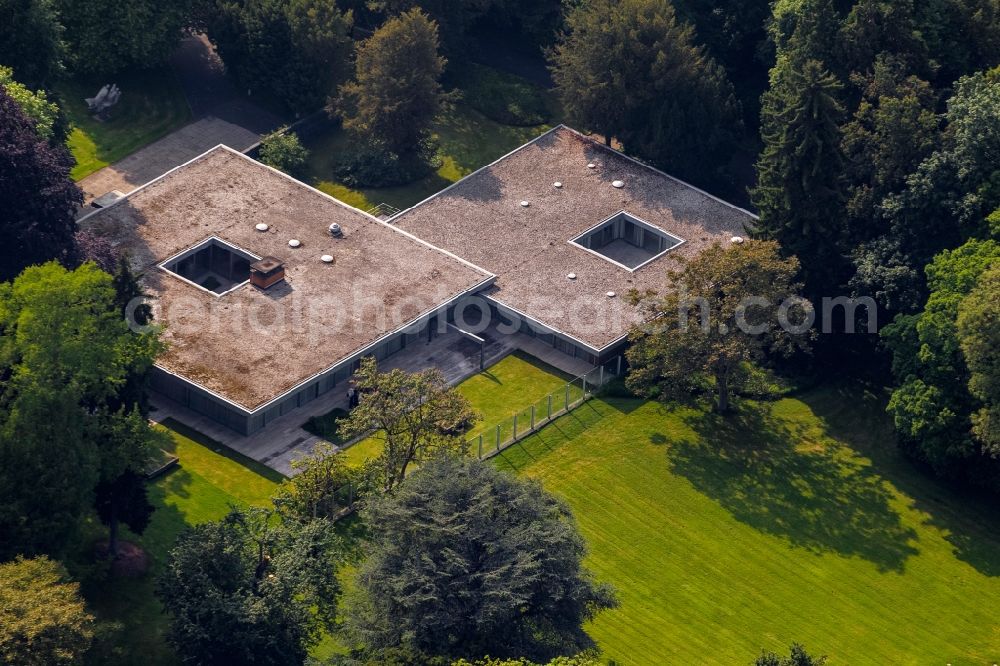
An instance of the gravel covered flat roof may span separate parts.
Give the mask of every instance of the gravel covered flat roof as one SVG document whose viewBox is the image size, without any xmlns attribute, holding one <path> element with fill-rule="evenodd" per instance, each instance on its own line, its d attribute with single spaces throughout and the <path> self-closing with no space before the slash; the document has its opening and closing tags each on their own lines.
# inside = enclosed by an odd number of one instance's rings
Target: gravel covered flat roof
<svg viewBox="0 0 1000 666">
<path fill-rule="evenodd" d="M 199 385 L 248 410 L 256 409 L 430 311 L 467 292 L 485 287 L 493 275 L 371 216 L 354 209 L 222 145 L 129 194 L 126 198 L 81 220 L 81 225 L 111 239 L 143 274 L 144 287 L 154 299 L 154 314 L 168 348 L 156 364 Z M 159 267 L 162 262 L 213 236 L 258 257 L 273 257 L 284 263 L 285 281 L 263 292 L 247 283 L 219 297 Z M 327 230 L 334 221 L 342 226 L 343 238 L 333 238 Z M 334 258 L 329 264 L 320 259 L 324 254 Z M 298 248 L 288 245 L 292 238 L 300 242 Z"/>
<path fill-rule="evenodd" d="M 713 241 L 729 242 L 733 236 L 745 235 L 755 216 L 611 149 L 562 125 L 392 219 L 396 226 L 498 275 L 490 296 L 506 306 L 599 350 L 620 339 L 641 316 L 625 299 L 629 289 L 664 289 L 667 269 L 677 267 L 677 257 L 691 257 Z M 622 211 L 685 241 L 633 272 L 570 242 L 576 237 Z"/>
</svg>

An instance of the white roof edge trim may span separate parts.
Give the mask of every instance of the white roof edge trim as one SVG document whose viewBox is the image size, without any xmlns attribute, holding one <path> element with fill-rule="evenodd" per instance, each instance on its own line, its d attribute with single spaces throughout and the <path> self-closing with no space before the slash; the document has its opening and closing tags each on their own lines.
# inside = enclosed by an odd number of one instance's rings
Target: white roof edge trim
<svg viewBox="0 0 1000 666">
<path fill-rule="evenodd" d="M 494 274 L 448 251 L 438 247 L 374 216 L 366 212 L 351 206 L 287 174 L 262 163 L 231 147 L 220 143 L 189 160 L 168 170 L 159 176 L 128 192 L 122 197 L 106 207 L 89 212 L 77 220 L 78 226 L 94 215 L 103 211 L 109 210 L 127 200 L 135 194 L 165 179 L 175 172 L 204 158 L 215 151 L 221 150 L 243 158 L 258 167 L 269 170 L 290 181 L 328 200 L 349 211 L 360 214 L 368 220 L 384 226 L 422 245 L 440 253 L 456 261 L 485 275 L 495 277 Z"/>
<path fill-rule="evenodd" d="M 547 324 L 536 318 L 508 304 L 489 294 L 482 294 L 483 298 L 495 304 L 500 307 L 511 311 L 524 318 L 534 322 L 545 329 L 568 339 L 585 347 L 596 354 L 598 354 L 607 347 L 598 348 L 578 338 L 559 329 Z"/>
<path fill-rule="evenodd" d="M 290 388 L 256 407 L 251 409 L 226 397 L 196 381 L 169 369 L 158 363 L 154 363 L 154 367 L 189 384 L 198 388 L 218 399 L 237 408 L 246 416 L 252 416 L 276 402 L 281 400 L 343 363 L 354 358 L 361 357 L 372 348 L 384 343 L 387 339 L 401 332 L 417 323 L 421 320 L 447 308 L 453 303 L 469 294 L 487 287 L 493 283 L 495 276 L 487 276 L 481 281 L 442 303 L 420 313 L 416 316 L 398 327 L 382 335 L 373 341 L 343 356 L 328 366 L 298 382 Z"/>
<path fill-rule="evenodd" d="M 747 210 L 710 193 L 642 161 L 604 144 L 570 127 L 563 125 L 559 125 L 581 138 L 588 141 L 603 150 L 609 151 L 626 159 L 640 166 L 655 172 L 681 185 L 728 207 L 737 211 L 744 213 L 755 220 L 759 220 L 759 216 Z"/>
<path fill-rule="evenodd" d="M 572 129 L 560 123 L 525 143 L 517 147 L 488 164 L 481 167 L 463 177 L 439 191 L 429 196 L 415 204 L 405 209 L 393 216 L 394 220 L 402 216 L 409 211 L 418 208 L 424 204 L 442 195 L 483 171 L 492 167 L 520 151 L 532 145 L 551 134 L 562 128 L 567 129 Z"/>
<path fill-rule="evenodd" d="M 496 277 L 493 273 L 453 253 L 436 246 L 431 243 L 376 217 L 367 212 L 351 206 L 328 194 L 281 171 L 263 163 L 231 147 L 220 144 L 220 147 L 258 166 L 271 171 L 284 178 L 352 212 L 360 214 L 366 218 L 426 247 L 459 262 L 464 265 L 488 276 Z"/>
</svg>

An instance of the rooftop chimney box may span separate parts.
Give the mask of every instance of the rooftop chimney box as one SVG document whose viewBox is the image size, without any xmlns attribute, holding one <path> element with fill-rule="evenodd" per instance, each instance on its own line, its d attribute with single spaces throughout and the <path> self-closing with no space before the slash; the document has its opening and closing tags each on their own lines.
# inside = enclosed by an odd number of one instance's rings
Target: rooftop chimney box
<svg viewBox="0 0 1000 666">
<path fill-rule="evenodd" d="M 250 283 L 261 289 L 267 289 L 284 279 L 285 273 L 283 262 L 274 257 L 266 256 L 250 265 Z"/>
</svg>

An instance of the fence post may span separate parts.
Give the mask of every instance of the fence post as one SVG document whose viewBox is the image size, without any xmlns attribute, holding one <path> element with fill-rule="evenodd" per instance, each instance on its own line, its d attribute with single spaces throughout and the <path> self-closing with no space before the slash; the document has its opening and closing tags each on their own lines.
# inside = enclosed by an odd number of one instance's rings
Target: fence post
<svg viewBox="0 0 1000 666">
<path fill-rule="evenodd" d="M 604 366 L 603 363 L 600 367 L 599 378 L 599 386 L 603 386 L 604 382 Z"/>
<path fill-rule="evenodd" d="M 570 385 L 568 382 L 565 387 L 565 408 L 567 412 L 569 410 L 570 400 Z"/>
<path fill-rule="evenodd" d="M 534 403 L 531 407 L 531 418 L 530 429 L 534 431 L 535 425 L 535 406 Z"/>
<path fill-rule="evenodd" d="M 552 416 L 552 394 L 550 393 L 547 397 L 547 420 L 551 420 Z"/>
<path fill-rule="evenodd" d="M 582 378 L 582 396 L 581 400 L 587 399 L 586 398 L 587 392 L 587 388 L 586 375 L 583 375 Z"/>
<path fill-rule="evenodd" d="M 482 459 L 483 449 L 483 435 L 481 432 L 478 439 L 478 455 L 479 459 Z"/>
<path fill-rule="evenodd" d="M 621 376 L 621 366 L 622 356 L 620 355 L 616 357 L 616 376 Z"/>
<path fill-rule="evenodd" d="M 512 441 L 516 441 L 517 437 L 517 415 L 516 413 L 513 417 L 513 432 Z"/>
<path fill-rule="evenodd" d="M 496 447 L 496 451 L 498 452 L 500 451 L 501 437 L 501 427 L 499 423 L 496 427 L 496 441 L 495 443 Z"/>
</svg>

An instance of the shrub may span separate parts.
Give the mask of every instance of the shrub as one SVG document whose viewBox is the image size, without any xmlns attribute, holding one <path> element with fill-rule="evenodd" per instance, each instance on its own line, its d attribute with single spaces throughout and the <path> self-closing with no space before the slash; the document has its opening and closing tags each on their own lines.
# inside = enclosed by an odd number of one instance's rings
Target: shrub
<svg viewBox="0 0 1000 666">
<path fill-rule="evenodd" d="M 302 173 L 309 156 L 309 152 L 301 143 L 297 135 L 286 128 L 282 128 L 268 135 L 262 140 L 259 151 L 259 158 L 262 163 L 294 176 Z"/>
<path fill-rule="evenodd" d="M 391 151 L 383 144 L 376 141 L 352 142 L 345 157 L 333 164 L 334 176 L 347 187 L 388 187 L 406 184 L 427 176 L 441 165 L 440 159 L 437 155 L 436 146 L 429 141 L 422 142 L 420 148 L 412 154 L 401 155 Z"/>
<path fill-rule="evenodd" d="M 453 76 L 453 83 L 462 90 L 464 99 L 467 104 L 489 118 L 502 124 L 517 126 L 536 126 L 547 122 L 552 118 L 552 113 L 543 91 L 523 78 L 485 66 L 470 62 Z"/>
<path fill-rule="evenodd" d="M 325 414 L 311 417 L 303 426 L 303 429 L 334 444 L 340 444 L 345 441 L 338 435 L 337 420 L 349 415 L 347 411 L 339 408 L 336 408 Z"/>
</svg>

